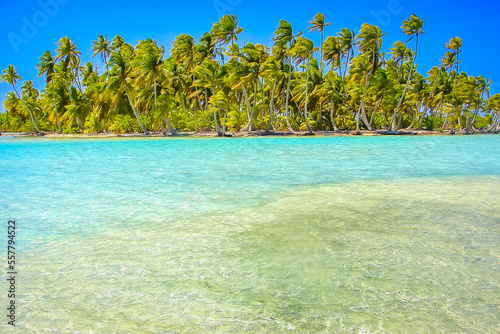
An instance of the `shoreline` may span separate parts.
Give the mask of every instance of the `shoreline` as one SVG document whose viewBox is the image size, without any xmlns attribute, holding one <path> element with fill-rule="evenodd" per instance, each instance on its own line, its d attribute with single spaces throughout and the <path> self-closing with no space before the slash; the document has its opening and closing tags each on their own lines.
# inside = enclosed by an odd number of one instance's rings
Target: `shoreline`
<svg viewBox="0 0 500 334">
<path fill-rule="evenodd" d="M 322 137 L 348 137 L 371 136 L 426 136 L 449 135 L 455 135 L 462 136 L 497 134 L 488 132 L 476 132 L 469 134 L 457 132 L 451 134 L 449 130 L 444 131 L 424 130 L 408 130 L 404 130 L 394 131 L 390 132 L 386 130 L 363 130 L 358 133 L 352 130 L 338 131 L 315 131 L 311 132 L 303 131 L 292 132 L 274 131 L 269 132 L 261 131 L 237 132 L 231 133 L 227 133 L 222 137 L 229 138 L 256 137 L 313 137 L 317 136 Z M 219 137 L 215 131 L 209 132 L 181 132 L 174 135 L 169 132 L 166 136 L 161 132 L 151 132 L 149 136 L 142 133 L 94 133 L 84 134 L 80 133 L 76 134 L 60 134 L 56 132 L 52 132 L 39 134 L 29 133 L 1 133 L 0 138 L 5 137 L 10 137 L 19 138 L 23 137 L 48 138 L 120 138 L 124 137 L 165 138 L 181 138 L 186 137 L 195 138 L 212 137 L 216 138 Z"/>
</svg>

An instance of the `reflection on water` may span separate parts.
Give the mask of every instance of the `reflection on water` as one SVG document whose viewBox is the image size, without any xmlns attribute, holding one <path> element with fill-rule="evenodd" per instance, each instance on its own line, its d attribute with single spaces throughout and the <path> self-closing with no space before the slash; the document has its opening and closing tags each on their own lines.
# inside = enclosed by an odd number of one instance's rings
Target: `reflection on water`
<svg viewBox="0 0 500 334">
<path fill-rule="evenodd" d="M 18 222 L 19 260 L 18 330 L 26 332 L 103 333 L 280 332 L 418 332 L 500 332 L 500 148 L 497 136 L 476 137 L 350 138 L 262 138 L 235 140 L 9 140 L 0 142 L 0 187 L 6 190 L 0 198 L 1 219 L 15 218 Z"/>
</svg>

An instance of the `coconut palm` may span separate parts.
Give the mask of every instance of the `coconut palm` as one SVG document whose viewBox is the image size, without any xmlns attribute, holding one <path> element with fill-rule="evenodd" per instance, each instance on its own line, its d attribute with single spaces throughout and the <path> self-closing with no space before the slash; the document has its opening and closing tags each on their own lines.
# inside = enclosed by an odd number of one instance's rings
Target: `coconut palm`
<svg viewBox="0 0 500 334">
<path fill-rule="evenodd" d="M 288 70 L 286 91 L 285 104 L 285 114 L 287 125 L 288 131 L 293 132 L 294 130 L 289 121 L 289 109 L 290 87 L 293 66 L 292 65 L 292 56 L 290 52 L 292 46 L 295 42 L 296 38 L 302 35 L 302 33 L 300 30 L 295 36 L 293 33 L 293 29 L 291 24 L 285 20 L 280 20 L 278 28 L 276 30 L 272 39 L 274 42 L 274 48 L 281 49 L 285 49 L 284 54 L 288 56 L 282 59 L 287 59 L 287 64 Z"/>
<path fill-rule="evenodd" d="M 454 56 L 455 60 L 454 67 L 455 65 L 455 71 L 454 88 L 456 87 L 457 83 L 457 78 L 459 71 L 459 63 L 461 63 L 461 60 L 459 60 L 459 56 L 461 52 L 461 49 L 463 45 L 462 39 L 458 37 L 452 37 L 448 43 L 446 43 L 446 48 L 451 51 Z"/>
<path fill-rule="evenodd" d="M 191 71 L 195 65 L 196 48 L 195 41 L 193 37 L 187 34 L 182 34 L 175 39 L 172 43 L 173 49 L 172 47 L 171 55 L 175 58 L 177 62 L 184 64 L 187 71 Z"/>
<path fill-rule="evenodd" d="M 500 94 L 495 94 L 489 98 L 486 107 L 492 115 L 492 119 L 490 127 L 488 128 L 488 132 L 497 133 L 499 131 L 498 127 L 500 119 Z"/>
<path fill-rule="evenodd" d="M 58 47 L 56 50 L 57 56 L 55 61 L 64 60 L 64 68 L 66 69 L 70 67 L 70 64 L 75 76 L 77 86 L 81 93 L 83 92 L 79 78 L 79 70 L 80 58 L 81 52 L 77 50 L 76 44 L 71 41 L 68 36 L 67 36 L 60 39 L 57 43 Z"/>
<path fill-rule="evenodd" d="M 324 53 L 323 55 L 324 61 L 327 65 L 331 65 L 331 69 L 333 70 L 337 69 L 340 77 L 342 72 L 341 68 L 342 50 L 339 38 L 337 37 L 329 36 L 323 44 L 322 46 L 324 49 Z"/>
<path fill-rule="evenodd" d="M 410 69 L 406 84 L 403 92 L 397 105 L 395 109 L 389 125 L 389 131 L 392 131 L 397 113 L 405 97 L 407 90 L 412 78 L 413 70 L 416 65 L 417 54 L 418 52 L 418 47 L 419 35 L 425 33 L 422 29 L 423 25 L 423 20 L 414 14 L 412 14 L 409 18 L 404 21 L 402 27 L 403 31 L 407 36 L 411 36 L 409 40 L 406 43 L 410 41 L 415 37 L 415 49 L 414 56 L 411 60 Z"/>
<path fill-rule="evenodd" d="M 52 96 L 53 106 L 56 117 L 57 122 L 59 131 L 59 133 L 62 133 L 61 123 L 60 122 L 59 115 L 56 109 L 56 103 L 54 91 L 54 84 L 53 80 L 55 73 L 55 61 L 52 56 L 50 51 L 45 51 L 43 55 L 40 59 L 40 61 L 37 67 L 39 71 L 38 77 L 44 75 L 47 86 L 50 82 L 52 90 L 51 94 Z"/>
<path fill-rule="evenodd" d="M 217 110 L 214 110 L 214 120 L 217 134 L 221 137 L 225 135 L 225 120 L 229 111 L 231 104 L 229 100 L 229 97 L 225 94 L 223 90 L 219 90 L 216 94 L 210 97 L 210 103 L 216 108 L 222 111 L 224 116 L 223 118 L 224 120 L 222 128 L 220 126 L 217 121 L 216 116 Z"/>
<path fill-rule="evenodd" d="M 297 64 L 301 62 L 305 65 L 307 59 L 306 72 L 305 94 L 304 103 L 304 118 L 307 129 L 309 132 L 313 132 L 309 124 L 307 111 L 308 103 L 308 92 L 309 74 L 310 76 L 309 69 L 310 59 L 318 48 L 314 46 L 313 41 L 301 36 L 297 38 L 294 47 L 289 51 L 296 60 Z"/>
<path fill-rule="evenodd" d="M 141 128 L 145 135 L 149 135 L 149 131 L 145 128 L 140 119 L 139 113 L 137 111 L 132 100 L 134 98 L 133 93 L 133 87 L 131 84 L 131 78 L 130 78 L 132 70 L 131 66 L 125 59 L 120 52 L 115 52 L 111 54 L 110 62 L 113 66 L 110 75 L 106 89 L 106 93 L 111 99 L 112 106 L 116 108 L 120 106 L 124 99 L 126 99 L 136 118 Z"/>
<path fill-rule="evenodd" d="M 360 116 L 367 127 L 371 130 L 371 127 L 366 116 L 365 104 L 370 78 L 375 72 L 380 65 L 380 57 L 379 52 L 382 45 L 382 37 L 387 33 L 382 33 L 381 29 L 373 25 L 364 23 L 361 28 L 357 38 L 356 44 L 363 57 L 360 57 L 359 61 L 357 64 L 358 69 L 357 74 L 364 73 L 362 96 L 356 117 L 356 133 L 359 133 L 359 122 Z M 368 63 L 370 68 L 369 71 L 366 66 Z"/>
<path fill-rule="evenodd" d="M 424 76 L 418 73 L 417 58 L 424 21 L 413 14 L 403 22 L 402 29 L 408 40 L 393 43 L 387 56 L 381 51 L 383 32 L 376 26 L 364 23 L 358 34 L 344 27 L 333 36 L 325 36 L 324 31 L 328 24 L 319 12 L 307 25 L 310 33 L 321 32 L 319 56 L 315 55 L 314 43 L 293 30 L 287 21 L 281 20 L 272 38 L 272 53 L 265 45 L 246 42 L 240 46 L 237 41 L 243 31 L 236 15 L 225 15 L 196 43 L 192 36 L 183 34 L 174 39 L 170 55 L 166 55 L 163 46 L 150 39 L 140 41 L 136 48 L 117 35 L 112 41 L 100 34 L 92 44 L 92 57 L 99 55 L 105 70 L 98 73 L 96 64 L 90 61 L 80 66 L 80 51 L 67 36 L 57 42 L 56 54 L 46 51 L 37 65 L 38 75 L 44 78 L 44 88 L 40 94 L 31 81 L 24 82 L 18 92 L 16 83 L 21 79 L 13 66 L 3 72 L 2 80 L 11 84 L 14 89 L 8 94 L 6 111 L 1 117 L 1 128 L 35 132 L 49 130 L 72 132 L 77 127 L 87 132 L 108 130 L 131 131 L 139 125 L 144 132 L 160 128 L 164 134 L 181 130 L 198 131 L 213 128 L 223 136 L 226 123 L 232 131 L 264 130 L 269 133 L 273 128 L 310 131 L 323 128 L 342 129 L 379 128 L 398 129 L 402 123 L 407 129 L 435 126 L 464 129 L 465 133 L 472 133 L 476 126 L 484 128 L 487 120 L 490 130 L 496 131 L 500 117 L 497 108 L 498 97 L 489 97 L 488 90 L 491 81 L 481 76 L 473 77 L 459 71 L 462 40 L 455 36 L 446 45 L 447 49 L 439 63 Z M 408 46 L 413 39 L 415 46 Z"/>
<path fill-rule="evenodd" d="M 345 61 L 345 65 L 343 73 L 341 74 L 342 82 L 344 82 L 345 76 L 347 73 L 347 68 L 351 60 L 354 56 L 354 42 L 356 34 L 355 34 L 354 30 L 350 30 L 346 28 L 342 28 L 340 32 L 337 34 L 342 53 L 342 57 L 346 59 Z"/>
<path fill-rule="evenodd" d="M 218 22 L 214 24 L 212 29 L 212 33 L 215 37 L 215 42 L 224 45 L 229 43 L 233 44 L 237 39 L 238 34 L 240 34 L 244 29 L 238 26 L 238 18 L 233 14 L 229 15 L 224 15 Z"/>
<path fill-rule="evenodd" d="M 85 118 L 86 118 L 89 111 L 89 107 L 81 93 L 73 86 L 70 88 L 69 95 L 70 103 L 66 107 L 66 112 L 62 115 L 61 120 L 71 127 L 72 126 L 76 126 L 83 130 Z"/>
<path fill-rule="evenodd" d="M 310 22 L 308 23 L 312 25 L 308 27 L 309 32 L 311 33 L 315 31 L 317 31 L 321 33 L 320 55 L 320 63 L 321 69 L 323 66 L 321 63 L 323 62 L 323 38 L 324 30 L 326 26 L 330 25 L 330 22 L 325 22 L 325 18 L 323 14 L 321 13 L 317 13 Z"/>
<path fill-rule="evenodd" d="M 24 117 L 23 109 L 20 100 L 15 93 L 11 91 L 7 95 L 3 103 L 5 110 L 5 114 L 9 118 L 2 123 L 8 125 L 12 132 L 19 130 L 22 130 L 25 124 Z"/>
<path fill-rule="evenodd" d="M 107 37 L 108 36 L 104 37 L 101 33 L 96 41 L 92 41 L 93 46 L 91 51 L 93 52 L 92 57 L 93 57 L 99 54 L 101 56 L 101 60 L 102 60 L 106 67 L 106 70 L 109 71 L 108 62 L 109 57 L 112 51 L 111 43 L 110 42 Z"/>
<path fill-rule="evenodd" d="M 486 103 L 485 98 L 489 98 L 489 88 L 491 84 L 490 80 L 481 75 L 473 79 L 475 80 L 475 84 L 476 98 L 474 102 L 475 107 L 473 113 L 473 117 L 470 121 L 470 112 L 467 114 L 466 133 L 469 134 L 471 133 L 471 129 L 473 128 L 478 114 L 479 114 L 480 110 L 485 108 Z"/>
<path fill-rule="evenodd" d="M 269 57 L 263 65 L 263 69 L 262 76 L 272 83 L 270 86 L 271 87 L 271 96 L 269 110 L 269 115 L 270 115 L 267 127 L 265 132 L 269 134 L 273 120 L 274 106 L 274 100 L 277 83 L 282 75 L 280 64 L 278 60 L 273 57 Z"/>
<path fill-rule="evenodd" d="M 8 67 L 4 70 L 2 75 L 0 77 L 0 82 L 6 82 L 12 86 L 18 98 L 25 109 L 29 114 L 31 119 L 34 132 L 39 133 L 40 131 L 37 126 L 35 117 L 32 111 L 25 103 L 19 94 L 16 87 L 17 80 L 22 80 L 16 69 L 13 65 L 8 65 Z"/>
<path fill-rule="evenodd" d="M 113 39 L 110 47 L 112 52 L 115 52 L 120 51 L 121 47 L 125 44 L 123 37 L 116 35 Z"/>
<path fill-rule="evenodd" d="M 219 63 L 214 60 L 207 59 L 199 65 L 194 68 L 193 72 L 196 79 L 193 84 L 197 86 L 205 88 L 205 94 L 208 95 L 208 91 L 209 89 L 213 95 L 217 90 L 217 88 L 220 84 L 221 79 L 221 75 Z M 217 120 L 217 112 L 214 105 L 212 104 L 214 107 L 213 115 L 214 123 L 216 130 L 219 136 L 223 135 L 222 131 Z M 211 100 L 211 102 L 215 102 L 215 100 Z"/>
<path fill-rule="evenodd" d="M 162 66 L 163 62 L 163 57 L 165 50 L 163 46 L 158 47 L 156 43 L 151 38 L 140 42 L 137 46 L 136 55 L 134 63 L 133 77 L 136 77 L 137 86 L 153 86 L 154 100 L 154 104 L 156 107 L 157 93 L 157 86 L 162 79 L 163 75 L 163 70 Z"/>
</svg>

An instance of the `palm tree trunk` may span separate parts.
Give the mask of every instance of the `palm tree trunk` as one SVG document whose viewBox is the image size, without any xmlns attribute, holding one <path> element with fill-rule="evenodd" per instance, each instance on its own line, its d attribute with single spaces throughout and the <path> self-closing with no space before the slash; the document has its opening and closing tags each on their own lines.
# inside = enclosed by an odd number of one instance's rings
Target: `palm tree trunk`
<svg viewBox="0 0 500 334">
<path fill-rule="evenodd" d="M 365 100 L 363 97 L 361 112 L 361 117 L 363 122 L 367 128 L 368 130 L 372 130 L 370 123 L 367 118 L 366 111 L 366 105 Z"/>
<path fill-rule="evenodd" d="M 347 56 L 346 63 L 344 69 L 344 70 L 341 77 L 343 89 L 343 90 L 345 94 L 345 86 L 344 81 L 350 59 L 350 49 L 348 49 L 347 52 Z"/>
<path fill-rule="evenodd" d="M 466 125 L 466 130 L 465 128 L 466 134 L 470 134 L 470 130 L 471 130 L 472 123 L 470 119 L 470 116 L 471 112 L 469 112 L 471 111 L 467 112 Z"/>
<path fill-rule="evenodd" d="M 139 114 L 137 112 L 129 96 L 128 92 L 126 92 L 126 95 L 130 105 L 139 124 L 141 128 L 145 135 L 149 136 L 150 134 L 149 132 L 144 126 L 140 120 Z"/>
<path fill-rule="evenodd" d="M 338 131 L 339 130 L 336 125 L 335 123 L 334 116 L 333 104 L 331 101 L 330 106 L 330 115 L 333 128 L 334 131 Z"/>
<path fill-rule="evenodd" d="M 290 87 L 291 75 L 291 71 L 292 67 L 290 57 L 289 60 L 289 69 L 287 83 L 286 95 L 286 99 L 285 112 L 286 120 L 288 131 L 293 132 L 294 132 L 294 130 L 289 121 L 289 109 L 288 111 L 289 103 L 289 95 Z"/>
<path fill-rule="evenodd" d="M 427 112 L 427 108 L 425 107 L 421 114 L 419 116 L 418 129 L 422 129 L 422 125 L 423 119 L 425 116 Z"/>
<path fill-rule="evenodd" d="M 371 115 L 369 123 L 370 128 L 372 128 L 372 123 L 374 116 L 378 110 L 382 102 L 382 98 L 381 97 L 378 101 L 376 106 L 374 110 Z"/>
<path fill-rule="evenodd" d="M 251 128 L 252 131 L 256 130 L 254 123 L 255 108 L 256 106 L 257 98 L 257 94 L 258 78 L 257 80 L 254 84 L 254 93 L 253 98 L 251 119 L 252 123 Z"/>
<path fill-rule="evenodd" d="M 458 114 L 458 118 L 457 119 L 460 131 L 461 133 L 463 129 L 461 123 L 461 109 Z"/>
<path fill-rule="evenodd" d="M 322 119 L 323 121 L 322 114 L 322 102 L 320 102 L 319 109 L 319 117 L 317 129 L 320 130 L 322 130 Z"/>
<path fill-rule="evenodd" d="M 247 118 L 250 119 L 251 117 L 251 108 L 249 99 L 247 89 L 246 91 L 246 87 L 243 86 L 242 89 L 245 101 L 246 108 L 247 114 Z"/>
<path fill-rule="evenodd" d="M 495 114 L 493 119 L 492 124 L 488 130 L 488 132 L 493 133 L 497 133 L 498 131 L 498 125 L 500 118 L 500 113 L 496 113 L 498 114 Z"/>
<path fill-rule="evenodd" d="M 20 123 L 22 128 L 23 126 L 24 128 L 24 123 L 19 115 L 18 116 L 18 120 Z"/>
<path fill-rule="evenodd" d="M 490 126 L 487 130 L 487 132 L 492 132 L 496 124 L 496 122 L 499 116 L 499 113 L 497 113 L 493 115 L 492 121 Z"/>
<path fill-rule="evenodd" d="M 173 136 L 177 135 L 177 131 L 172 125 L 169 117 L 167 116 L 168 117 L 164 117 L 163 120 L 167 126 L 169 131 L 170 131 Z"/>
<path fill-rule="evenodd" d="M 167 136 L 167 131 L 161 123 L 160 121 L 160 125 L 159 125 L 162 132 L 163 136 Z"/>
<path fill-rule="evenodd" d="M 109 67 L 107 58 L 106 54 L 104 54 L 104 58 L 106 67 L 106 72 L 109 72 Z M 107 77 L 106 75 L 106 79 L 107 81 Z"/>
<path fill-rule="evenodd" d="M 209 112 L 208 111 L 208 101 L 207 92 L 207 88 L 205 88 L 204 101 L 205 99 L 205 111 Z"/>
<path fill-rule="evenodd" d="M 246 102 L 246 104 L 248 120 L 247 124 L 245 126 L 241 131 L 253 131 L 256 129 L 253 116 L 255 116 L 254 115 L 251 110 L 250 102 L 249 100 L 248 93 L 245 87 L 242 88 Z M 255 99 L 255 93 L 254 95 L 254 101 Z"/>
<path fill-rule="evenodd" d="M 323 29 L 321 31 L 321 36 L 320 53 L 320 64 L 321 74 L 323 74 L 324 67 L 323 64 L 323 41 L 324 33 Z"/>
<path fill-rule="evenodd" d="M 270 116 L 268 124 L 265 132 L 268 133 L 270 130 L 272 123 L 273 112 L 274 106 L 274 92 L 276 85 L 276 80 L 274 80 L 273 89 L 271 93 L 270 110 Z"/>
<path fill-rule="evenodd" d="M 36 133 L 38 134 L 40 131 L 37 126 L 36 123 L 34 116 L 31 111 L 24 103 L 15 86 L 16 85 L 12 85 L 16 94 L 18 97 L 20 101 L 23 106 L 28 112 L 32 121 L 32 125 Z"/>
<path fill-rule="evenodd" d="M 51 80 L 52 88 L 52 95 L 54 107 L 54 109 L 56 116 L 57 121 L 59 130 L 59 134 L 63 133 L 62 132 L 62 130 L 58 113 L 56 105 L 55 96 L 53 80 Z"/>
<path fill-rule="evenodd" d="M 156 80 L 154 83 L 154 103 L 156 109 L 157 103 L 157 95 L 156 84 Z"/>
<path fill-rule="evenodd" d="M 308 60 L 306 70 L 307 71 L 306 78 L 305 94 L 304 111 L 304 116 L 307 129 L 310 132 L 312 132 L 312 130 L 309 124 L 308 119 L 307 113 L 308 101 L 308 89 L 309 71 L 309 64 L 310 62 L 308 58 Z"/>
<path fill-rule="evenodd" d="M 360 134 L 360 113 L 361 107 L 364 102 L 363 100 L 360 104 L 356 113 L 356 128 L 355 132 L 356 134 Z"/>
<path fill-rule="evenodd" d="M 218 136 L 221 137 L 223 136 L 223 132 L 218 123 L 217 118 L 217 111 L 214 109 L 213 115 L 214 121 L 215 126 L 216 130 Z"/>
<path fill-rule="evenodd" d="M 417 58 L 418 46 L 418 32 L 416 35 L 416 40 L 415 57 L 412 58 L 410 71 L 409 74 L 403 93 L 399 101 L 397 106 L 394 111 L 393 116 L 392 116 L 388 131 L 392 131 L 393 124 L 395 120 L 395 118 L 401 105 L 404 100 L 408 87 L 411 81 L 414 66 Z"/>
<path fill-rule="evenodd" d="M 476 129 L 477 130 L 475 127 L 475 123 L 477 116 L 479 113 L 479 108 L 478 108 L 474 111 L 473 116 L 473 118 L 471 122 L 471 127 L 472 129 Z"/>
<path fill-rule="evenodd" d="M 407 129 L 413 129 L 413 127 L 415 123 L 415 121 L 419 118 L 419 114 L 418 109 L 419 105 L 421 105 L 421 101 L 419 101 L 416 105 L 416 107 L 413 119 L 412 118 L 412 123 L 410 125 Z"/>
<path fill-rule="evenodd" d="M 367 90 L 369 82 L 369 73 L 366 74 L 363 95 L 362 99 L 360 103 L 360 107 L 358 110 L 358 116 L 359 116 L 360 110 L 361 112 L 361 117 L 367 129 L 371 130 L 371 127 L 368 121 L 366 116 L 365 99 L 367 94 Z M 357 127 L 356 131 L 359 131 L 359 125 L 357 123 Z M 360 117 L 357 117 L 357 122 L 359 123 L 359 118 Z"/>
<path fill-rule="evenodd" d="M 442 128 L 442 130 L 444 130 L 448 122 L 449 115 L 449 111 L 448 114 L 447 112 L 445 118 Z"/>
</svg>

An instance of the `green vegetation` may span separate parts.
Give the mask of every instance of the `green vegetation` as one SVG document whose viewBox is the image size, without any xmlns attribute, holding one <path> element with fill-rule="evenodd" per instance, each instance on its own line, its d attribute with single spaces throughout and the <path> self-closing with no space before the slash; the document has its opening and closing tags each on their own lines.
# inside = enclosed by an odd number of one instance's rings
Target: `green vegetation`
<svg viewBox="0 0 500 334">
<path fill-rule="evenodd" d="M 489 97 L 490 81 L 481 76 L 473 77 L 459 71 L 462 40 L 455 36 L 446 45 L 447 51 L 438 65 L 432 68 L 425 78 L 417 69 L 418 37 L 423 34 L 423 20 L 414 15 L 403 22 L 402 31 L 410 38 L 405 43 L 398 41 L 393 44 L 389 56 L 381 52 L 384 34 L 379 27 L 364 23 L 358 33 L 343 27 L 335 36 L 324 37 L 325 29 L 329 24 L 320 12 L 310 22 L 309 33 L 320 33 L 322 44 L 319 48 L 301 32 L 295 32 L 287 21 L 281 19 L 272 39 L 272 48 L 259 44 L 238 45 L 238 35 L 243 31 L 235 15 L 225 15 L 196 43 L 192 36 L 183 33 L 173 41 L 171 53 L 166 56 L 164 47 L 149 39 L 141 41 L 134 47 L 117 35 L 112 41 L 101 35 L 93 43 L 93 56 L 100 56 L 105 72 L 99 75 L 95 63 L 80 64 L 80 50 L 67 36 L 59 40 L 54 56 L 49 50 L 43 54 L 37 67 L 46 84 L 41 92 L 34 87 L 32 81 L 24 81 L 19 92 L 16 85 L 21 79 L 13 65 L 4 70 L 0 80 L 11 85 L 12 89 L 3 102 L 5 113 L 0 116 L 0 127 L 3 131 L 26 132 L 56 131 L 60 133 L 129 132 L 140 131 L 147 135 L 152 131 L 175 134 L 179 131 L 216 131 L 221 137 L 227 131 L 298 131 L 379 129 L 396 130 L 400 128 L 472 132 L 478 129 L 497 132 L 500 112 L 500 94 Z M 407 45 L 411 40 L 415 46 Z"/>
</svg>

